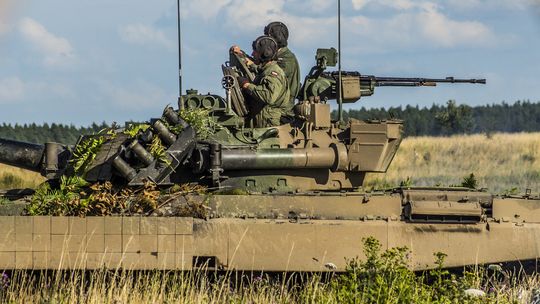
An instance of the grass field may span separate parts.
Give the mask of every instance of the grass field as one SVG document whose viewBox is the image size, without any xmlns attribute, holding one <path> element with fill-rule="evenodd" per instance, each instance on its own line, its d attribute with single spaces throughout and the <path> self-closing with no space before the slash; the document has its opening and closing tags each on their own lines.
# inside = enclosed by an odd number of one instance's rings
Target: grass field
<svg viewBox="0 0 540 304">
<path fill-rule="evenodd" d="M 397 154 L 387 173 L 383 174 L 369 174 L 365 185 L 371 187 L 393 186 L 410 177 L 414 186 L 444 186 L 460 184 L 463 178 L 471 173 L 475 174 L 480 187 L 488 188 L 490 192 L 499 193 L 516 188 L 518 192 L 524 192 L 528 187 L 534 192 L 540 192 L 540 133 L 520 133 L 516 134 L 495 134 L 488 136 L 480 134 L 475 135 L 444 137 L 417 137 L 407 138 L 403 141 Z"/>
<path fill-rule="evenodd" d="M 365 261 L 351 260 L 346 273 L 284 274 L 218 272 L 207 270 L 198 270 L 187 272 L 100 270 L 90 272 L 78 271 L 17 271 L 0 274 L 0 303 L 7 303 L 368 303 L 408 303 L 537 303 L 540 295 L 538 274 L 528 275 L 494 267 L 483 268 L 479 267 L 466 269 L 456 275 L 444 269 L 444 254 L 433 255 L 439 267 L 423 273 L 414 273 L 407 267 L 408 253 L 407 248 L 395 248 L 380 252 L 380 243 L 372 238 L 364 240 Z M 477 293 L 472 297 L 471 292 Z"/>
<path fill-rule="evenodd" d="M 46 180 L 38 173 L 6 165 L 0 164 L 0 189 L 28 188 L 34 188 Z"/>
<path fill-rule="evenodd" d="M 476 176 L 480 187 L 487 187 L 491 192 L 499 193 L 516 188 L 518 192 L 524 192 L 528 187 L 535 192 L 540 192 L 540 133 L 520 133 L 516 134 L 495 134 L 488 136 L 480 134 L 475 135 L 444 137 L 417 137 L 407 138 L 403 141 L 399 150 L 387 173 L 383 174 L 369 174 L 365 184 L 369 188 L 391 187 L 399 185 L 401 181 L 411 178 L 413 185 L 420 186 L 444 186 L 461 184 L 462 178 L 472 173 Z M 15 188 L 33 188 L 45 180 L 37 173 L 11 167 L 0 164 L 0 189 Z"/>
</svg>

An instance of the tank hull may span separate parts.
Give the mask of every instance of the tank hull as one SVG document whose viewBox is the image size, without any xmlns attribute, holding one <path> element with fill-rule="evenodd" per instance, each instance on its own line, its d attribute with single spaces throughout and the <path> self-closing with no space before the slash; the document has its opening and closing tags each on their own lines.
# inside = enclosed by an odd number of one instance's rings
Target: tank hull
<svg viewBox="0 0 540 304">
<path fill-rule="evenodd" d="M 368 196 L 364 194 L 347 195 L 235 195 L 191 196 L 192 200 L 204 200 L 210 209 L 207 219 L 187 217 L 92 217 L 6 216 L 0 217 L 0 269 L 95 269 L 104 268 L 149 269 L 170 269 L 185 270 L 208 267 L 212 269 L 251 271 L 343 271 L 348 260 L 356 257 L 363 258 L 362 238 L 376 237 L 385 249 L 404 245 L 412 251 L 409 257 L 410 267 L 416 270 L 428 269 L 434 266 L 434 252 L 445 252 L 448 256 L 445 263 L 447 267 L 536 259 L 540 254 L 540 200 L 528 198 L 494 198 L 489 216 L 483 216 L 477 223 L 435 222 L 416 223 L 406 219 L 403 194 Z M 444 203 L 440 209 L 449 209 Z"/>
</svg>

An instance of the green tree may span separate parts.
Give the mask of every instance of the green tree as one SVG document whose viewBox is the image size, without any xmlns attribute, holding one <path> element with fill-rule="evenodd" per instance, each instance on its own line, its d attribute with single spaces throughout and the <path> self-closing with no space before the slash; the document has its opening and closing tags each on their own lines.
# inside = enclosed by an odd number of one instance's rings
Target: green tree
<svg viewBox="0 0 540 304">
<path fill-rule="evenodd" d="M 466 105 L 460 105 L 458 106 L 454 100 L 448 100 L 446 108 L 436 114 L 436 120 L 441 129 L 442 134 L 446 135 L 455 134 L 471 133 L 473 129 L 474 125 L 474 121 L 472 113 L 472 108 Z"/>
</svg>

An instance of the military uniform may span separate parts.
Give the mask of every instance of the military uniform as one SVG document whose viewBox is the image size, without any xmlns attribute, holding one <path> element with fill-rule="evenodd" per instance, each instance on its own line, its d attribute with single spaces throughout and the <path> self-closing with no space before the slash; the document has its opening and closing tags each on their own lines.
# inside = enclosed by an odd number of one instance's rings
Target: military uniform
<svg viewBox="0 0 540 304">
<path fill-rule="evenodd" d="M 246 91 L 251 97 L 251 106 L 250 112 L 252 116 L 255 127 L 259 128 L 276 126 L 281 125 L 281 118 L 292 114 L 293 101 L 290 98 L 290 93 L 286 77 L 284 72 L 275 61 L 271 61 L 263 66 L 259 66 L 259 72 L 253 82 L 246 86 Z"/>
<path fill-rule="evenodd" d="M 296 56 L 286 47 L 282 47 L 284 48 L 280 48 L 277 54 L 277 62 L 278 66 L 282 69 L 285 74 L 287 81 L 290 93 L 290 99 L 293 103 L 299 92 L 300 88 L 300 70 L 298 62 Z M 253 72 L 256 73 L 260 73 L 262 69 L 261 67 L 255 64 L 252 64 L 247 67 Z M 245 60 L 249 57 L 245 54 L 241 57 Z"/>
<path fill-rule="evenodd" d="M 281 67 L 285 74 L 288 84 L 290 92 L 290 98 L 293 103 L 299 92 L 300 88 L 300 70 L 298 62 L 296 56 L 287 47 L 283 47 L 278 50 L 277 56 L 277 64 Z"/>
</svg>

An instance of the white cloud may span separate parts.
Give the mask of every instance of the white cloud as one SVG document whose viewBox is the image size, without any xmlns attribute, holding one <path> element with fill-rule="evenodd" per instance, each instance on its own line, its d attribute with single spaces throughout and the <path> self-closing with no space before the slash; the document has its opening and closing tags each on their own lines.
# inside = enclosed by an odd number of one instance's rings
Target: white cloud
<svg viewBox="0 0 540 304">
<path fill-rule="evenodd" d="M 353 8 L 357 10 L 361 10 L 362 9 L 367 5 L 371 3 L 400 10 L 405 10 L 410 9 L 418 5 L 419 1 L 407 0 L 380 0 L 376 1 L 370 0 L 352 0 Z"/>
<path fill-rule="evenodd" d="M 64 83 L 52 81 L 53 80 L 43 81 L 27 81 L 15 76 L 9 76 L 11 77 L 0 78 L 0 104 L 26 103 L 29 102 L 35 104 L 39 103 L 43 96 L 53 97 L 57 100 L 68 100 L 70 101 L 77 100 L 77 94 L 68 86 Z"/>
<path fill-rule="evenodd" d="M 25 84 L 17 77 L 8 77 L 6 78 L 0 79 L 0 104 L 5 104 L 17 102 L 22 100 L 25 94 Z"/>
<path fill-rule="evenodd" d="M 356 25 L 350 28 L 354 35 L 364 36 L 364 48 L 374 50 L 387 48 L 420 46 L 424 48 L 429 47 L 485 46 L 490 45 L 495 41 L 494 35 L 486 25 L 478 21 L 469 21 L 453 20 L 442 12 L 440 7 L 435 2 L 425 1 L 400 0 L 396 1 L 383 0 L 376 2 L 376 5 L 389 7 L 398 10 L 388 17 L 370 18 L 361 16 L 351 17 L 349 21 Z M 371 0 L 357 2 L 356 8 L 361 8 Z"/>
<path fill-rule="evenodd" d="M 432 47 L 489 46 L 495 41 L 494 35 L 486 25 L 478 21 L 472 20 L 455 20 L 446 14 L 438 2 L 427 0 L 351 0 L 352 5 L 359 12 L 353 15 L 349 14 L 342 17 L 342 24 L 353 24 L 343 29 L 343 34 L 346 41 L 362 41 L 362 43 L 352 42 L 345 42 L 358 50 L 374 52 L 385 51 L 390 48 L 406 47 L 411 48 L 417 47 L 428 48 Z M 289 27 L 291 34 L 291 45 L 307 48 L 318 46 L 324 41 L 335 41 L 336 21 L 334 16 L 326 17 L 316 17 L 293 15 L 286 10 L 286 0 L 262 0 L 258 1 L 242 0 L 220 0 L 212 11 L 212 15 L 223 13 L 227 28 L 238 34 L 255 36 L 262 33 L 262 29 L 268 22 L 278 20 L 285 22 Z M 392 9 L 382 16 L 373 17 L 363 16 L 360 11 L 368 5 L 373 5 L 381 8 Z M 294 0 L 304 3 L 308 8 L 314 5 L 329 6 L 328 1 L 323 3 L 318 0 L 314 3 L 303 0 Z M 534 1 L 532 0 L 517 0 L 521 1 Z M 302 6 L 299 2 L 295 5 Z"/>
<path fill-rule="evenodd" d="M 353 8 L 357 10 L 360 10 L 366 6 L 369 2 L 369 0 L 352 0 Z"/>
<path fill-rule="evenodd" d="M 492 9 L 496 8 L 501 9 L 520 9 L 518 10 L 526 9 L 532 6 L 536 6 L 540 5 L 540 0 L 442 0 L 438 1 L 430 0 L 351 0 L 354 9 L 361 10 L 368 5 L 372 4 L 373 5 L 400 10 L 407 10 L 420 7 L 424 7 L 426 5 L 446 5 L 450 7 L 466 10 L 471 9 Z"/>
<path fill-rule="evenodd" d="M 437 10 L 436 6 L 427 6 L 423 11 L 416 16 L 416 21 L 420 27 L 423 36 L 440 46 L 451 47 L 461 44 L 465 45 L 470 44 L 476 45 L 489 43 L 493 40 L 492 34 L 487 26 L 477 21 L 458 21 L 452 20 Z"/>
<path fill-rule="evenodd" d="M 74 53 L 73 48 L 67 38 L 59 37 L 51 33 L 42 25 L 36 21 L 30 18 L 23 18 L 19 24 L 19 29 L 25 39 L 29 42 L 39 51 L 44 55 L 44 63 L 49 66 L 61 66 L 70 63 L 74 58 Z"/>
<path fill-rule="evenodd" d="M 283 20 L 287 15 L 283 10 L 285 0 L 261 0 L 257 1 L 241 0 L 233 0 L 226 8 L 226 19 L 229 25 L 230 26 L 242 31 L 248 31 L 254 29 L 262 33 L 262 28 L 269 22 L 277 20 Z"/>
<path fill-rule="evenodd" d="M 309 47 L 313 47 L 319 45 L 327 37 L 331 36 L 335 31 L 335 26 L 336 22 L 334 17 L 318 17 L 300 16 L 291 14 L 285 10 L 285 0 L 262 0 L 258 1 L 244 0 L 232 0 L 232 2 L 223 7 L 224 19 L 227 20 L 225 24 L 233 33 L 245 35 L 249 35 L 254 38 L 263 33 L 264 26 L 270 22 L 275 21 L 283 21 L 289 27 L 291 44 L 298 46 Z M 318 0 L 313 3 L 305 0 L 302 0 L 309 9 L 315 11 L 321 8 L 326 8 L 330 5 L 327 0 L 323 1 Z"/>
<path fill-rule="evenodd" d="M 308 7 L 312 12 L 322 12 L 334 6 L 336 6 L 336 4 L 334 1 L 324 0 L 313 0 L 309 2 Z"/>
<path fill-rule="evenodd" d="M 175 50 L 175 43 L 168 38 L 163 32 L 159 30 L 149 26 L 141 24 L 133 24 L 124 26 L 119 29 L 119 34 L 122 39 L 127 42 L 140 45 L 160 46 L 171 50 Z"/>
<path fill-rule="evenodd" d="M 199 18 L 203 18 L 205 20 L 209 20 L 214 19 L 221 10 L 226 6 L 230 4 L 234 0 L 199 0 L 197 1 L 189 1 L 186 5 L 186 9 L 183 10 L 182 13 L 183 16 L 195 16 Z"/>
<path fill-rule="evenodd" d="M 521 10 L 525 10 L 535 6 L 540 6 L 540 0 L 445 0 L 441 2 L 453 7 L 464 10 L 475 9 L 504 9 Z"/>
</svg>

